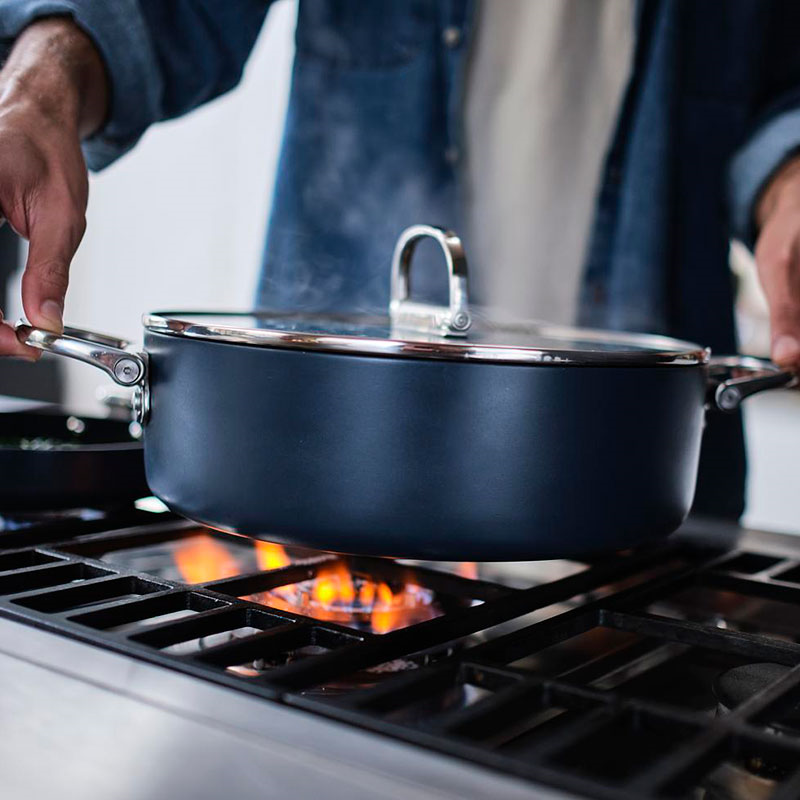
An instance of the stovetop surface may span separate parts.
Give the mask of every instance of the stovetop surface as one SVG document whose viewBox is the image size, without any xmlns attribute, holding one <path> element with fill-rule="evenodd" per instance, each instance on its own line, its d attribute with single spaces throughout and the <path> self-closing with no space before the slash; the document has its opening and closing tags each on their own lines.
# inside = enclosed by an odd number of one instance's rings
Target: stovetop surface
<svg viewBox="0 0 800 800">
<path fill-rule="evenodd" d="M 537 797 L 546 785 L 582 798 L 796 798 L 800 790 L 800 540 L 695 520 L 663 544 L 582 563 L 440 564 L 403 562 L 276 548 L 140 509 L 70 515 L 0 528 L 0 615 L 45 633 L 56 665 L 60 648 L 80 641 L 193 678 L 196 686 L 233 688 L 248 708 L 278 715 L 277 703 L 372 732 L 361 747 L 392 739 L 412 743 L 415 752 L 448 755 L 494 775 L 510 776 Z"/>
</svg>

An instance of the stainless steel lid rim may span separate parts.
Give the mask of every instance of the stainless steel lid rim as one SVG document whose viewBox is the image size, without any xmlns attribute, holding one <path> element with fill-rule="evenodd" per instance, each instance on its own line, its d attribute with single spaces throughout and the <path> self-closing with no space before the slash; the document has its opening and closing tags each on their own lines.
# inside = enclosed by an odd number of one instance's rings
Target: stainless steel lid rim
<svg viewBox="0 0 800 800">
<path fill-rule="evenodd" d="M 563 338 L 575 333 L 575 341 L 596 345 L 627 347 L 632 349 L 569 349 L 529 347 L 433 337 L 428 340 L 403 337 L 358 335 L 319 331 L 213 323 L 217 320 L 258 320 L 275 323 L 294 321 L 295 325 L 311 321 L 321 322 L 363 330 L 388 324 L 385 318 L 351 315 L 333 315 L 317 316 L 280 312 L 256 312 L 160 311 L 144 315 L 143 324 L 147 331 L 171 336 L 230 344 L 357 355 L 550 366 L 694 366 L 708 364 L 710 351 L 696 344 L 651 334 L 627 334 L 586 329 L 576 330 L 547 325 L 524 325 L 492 328 L 492 333 L 513 332 Z"/>
</svg>

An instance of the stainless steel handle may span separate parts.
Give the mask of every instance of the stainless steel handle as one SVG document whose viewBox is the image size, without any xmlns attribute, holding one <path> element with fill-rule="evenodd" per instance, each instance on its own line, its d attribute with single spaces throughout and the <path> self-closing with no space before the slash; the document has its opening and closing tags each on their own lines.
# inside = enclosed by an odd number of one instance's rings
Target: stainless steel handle
<svg viewBox="0 0 800 800">
<path fill-rule="evenodd" d="M 422 334 L 442 336 L 465 336 L 472 322 L 468 305 L 467 264 L 462 242 L 454 232 L 430 225 L 415 225 L 404 230 L 398 239 L 393 253 L 391 283 L 390 318 L 393 329 L 404 330 Z M 443 252 L 448 271 L 449 307 L 416 302 L 410 299 L 410 270 L 414 252 L 419 241 L 427 236 L 438 243 Z"/>
<path fill-rule="evenodd" d="M 709 401 L 714 403 L 721 411 L 730 412 L 737 410 L 744 399 L 759 392 L 775 388 L 788 388 L 798 384 L 798 375 L 796 371 L 782 368 L 767 360 L 748 356 L 720 356 L 709 358 L 709 373 L 711 380 L 709 387 Z"/>
<path fill-rule="evenodd" d="M 129 343 L 125 340 L 81 329 L 66 327 L 62 335 L 20 322 L 16 328 L 18 338 L 25 344 L 43 351 L 85 362 L 100 369 L 119 385 L 136 388 L 133 403 L 137 421 L 144 423 L 149 413 L 149 388 L 147 378 L 147 355 L 128 351 Z"/>
<path fill-rule="evenodd" d="M 104 371 L 117 383 L 123 386 L 133 386 L 142 382 L 146 373 L 146 366 L 143 358 L 124 349 L 129 344 L 124 340 L 76 328 L 65 328 L 64 333 L 59 334 L 22 323 L 17 326 L 17 337 L 27 345 L 55 354 L 79 360 L 92 365 Z"/>
</svg>

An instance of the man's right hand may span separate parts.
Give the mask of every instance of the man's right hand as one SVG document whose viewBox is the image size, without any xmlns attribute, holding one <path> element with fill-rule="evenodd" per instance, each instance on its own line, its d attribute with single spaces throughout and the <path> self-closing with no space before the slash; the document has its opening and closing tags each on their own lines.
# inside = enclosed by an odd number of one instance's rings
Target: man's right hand
<svg viewBox="0 0 800 800">
<path fill-rule="evenodd" d="M 104 64 L 92 41 L 67 17 L 38 20 L 21 33 L 0 73 L 0 210 L 15 232 L 29 240 L 29 250 L 22 281 L 22 303 L 27 318 L 35 326 L 59 332 L 63 329 L 62 317 L 70 263 L 84 233 L 88 186 L 87 172 L 79 142 L 101 126 L 107 114 L 109 89 Z M 36 359 L 40 352 L 20 343 L 11 324 L 4 320 L 0 310 L 0 355 L 13 355 Z"/>
</svg>

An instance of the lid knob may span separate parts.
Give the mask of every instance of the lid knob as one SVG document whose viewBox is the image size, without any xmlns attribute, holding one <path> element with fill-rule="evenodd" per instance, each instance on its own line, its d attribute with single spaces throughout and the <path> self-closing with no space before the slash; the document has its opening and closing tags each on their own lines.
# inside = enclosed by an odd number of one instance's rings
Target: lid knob
<svg viewBox="0 0 800 800">
<path fill-rule="evenodd" d="M 392 259 L 391 294 L 389 314 L 393 330 L 412 332 L 425 335 L 446 336 L 465 336 L 472 323 L 468 305 L 467 272 L 466 258 L 461 240 L 455 232 L 431 225 L 414 225 L 403 231 L 397 241 Z M 426 237 L 434 239 L 439 245 L 444 255 L 448 271 L 449 307 L 416 302 L 410 299 L 410 268 L 414 252 L 419 241 Z"/>
</svg>

